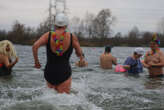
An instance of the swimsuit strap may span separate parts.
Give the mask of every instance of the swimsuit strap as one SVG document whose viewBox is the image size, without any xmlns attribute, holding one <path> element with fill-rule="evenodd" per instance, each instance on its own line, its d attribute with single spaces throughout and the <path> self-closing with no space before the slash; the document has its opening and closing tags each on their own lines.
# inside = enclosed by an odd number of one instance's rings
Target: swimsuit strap
<svg viewBox="0 0 164 110">
<path fill-rule="evenodd" d="M 0 69 L 3 65 L 4 64 L 0 64 Z"/>
<path fill-rule="evenodd" d="M 62 56 L 63 54 L 63 42 L 66 32 L 64 31 L 60 36 L 58 40 L 57 37 L 56 32 L 52 32 L 52 34 L 51 35 L 55 43 L 56 47 L 56 51 L 54 52 L 58 55 L 56 56 Z"/>
</svg>

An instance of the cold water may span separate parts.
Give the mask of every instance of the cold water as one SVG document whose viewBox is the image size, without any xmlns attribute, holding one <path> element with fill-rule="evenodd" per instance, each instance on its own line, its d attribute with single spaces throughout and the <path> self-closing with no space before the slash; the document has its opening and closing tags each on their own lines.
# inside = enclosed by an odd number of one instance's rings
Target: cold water
<svg viewBox="0 0 164 110">
<path fill-rule="evenodd" d="M 55 91 L 51 89 L 47 88 L 46 83 L 44 79 L 43 72 L 46 61 L 45 47 L 41 47 L 39 50 L 39 58 L 42 66 L 41 69 L 34 69 L 34 63 L 32 53 L 32 46 L 26 46 L 16 45 L 16 49 L 19 57 L 19 61 L 14 68 L 11 76 L 4 77 L 0 77 L 0 110 L 164 110 L 164 78 L 153 78 L 155 79 L 148 78 L 148 72 L 146 68 L 144 71 L 139 77 L 132 76 L 122 73 L 115 73 L 114 69 L 110 70 L 104 70 L 100 68 L 99 63 L 99 56 L 104 52 L 104 48 L 94 47 L 83 47 L 85 58 L 88 62 L 88 67 L 82 68 L 76 67 L 74 63 L 78 60 L 74 52 L 70 61 L 72 68 L 72 86 L 70 95 L 64 94 L 59 94 Z M 127 57 L 133 53 L 134 48 L 130 47 L 113 47 L 112 54 L 118 58 L 118 63 L 122 64 Z M 147 50 L 150 48 L 145 48 L 143 49 Z M 164 47 L 162 50 L 164 51 Z"/>
</svg>

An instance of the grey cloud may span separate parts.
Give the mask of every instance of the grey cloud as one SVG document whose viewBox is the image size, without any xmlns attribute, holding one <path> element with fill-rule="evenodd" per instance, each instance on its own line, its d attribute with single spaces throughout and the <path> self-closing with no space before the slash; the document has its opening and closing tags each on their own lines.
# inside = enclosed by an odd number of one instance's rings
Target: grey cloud
<svg viewBox="0 0 164 110">
<path fill-rule="evenodd" d="M 69 16 L 75 16 L 84 17 L 87 11 L 96 14 L 102 9 L 107 8 L 111 9 L 113 15 L 117 17 L 117 21 L 116 25 L 114 29 L 117 31 L 121 30 L 128 30 L 133 26 L 131 25 L 135 25 L 139 26 L 139 29 L 142 30 L 146 29 L 149 30 L 153 30 L 156 26 L 157 22 L 164 16 L 164 7 L 163 9 L 164 0 L 80 0 L 67 0 L 67 6 L 69 10 Z M 24 23 L 28 25 L 33 26 L 33 24 L 38 24 L 45 19 L 48 15 L 48 10 L 49 0 L 0 0 L 0 14 L 1 12 L 0 19 L 1 19 L 0 24 L 2 26 L 5 28 L 10 26 L 5 26 L 4 22 L 8 25 L 12 25 L 12 22 L 17 19 Z"/>
</svg>

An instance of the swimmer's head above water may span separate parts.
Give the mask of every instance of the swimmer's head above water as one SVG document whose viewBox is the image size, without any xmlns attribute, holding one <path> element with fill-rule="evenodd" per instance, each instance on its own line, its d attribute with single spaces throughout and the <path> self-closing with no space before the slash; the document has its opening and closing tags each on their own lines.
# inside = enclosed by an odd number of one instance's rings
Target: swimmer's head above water
<svg viewBox="0 0 164 110">
<path fill-rule="evenodd" d="M 112 48 L 110 45 L 106 45 L 108 46 L 105 46 L 105 53 L 110 53 Z"/>
<path fill-rule="evenodd" d="M 9 58 L 14 57 L 16 58 L 17 57 L 16 52 L 16 51 L 13 44 L 8 40 L 2 40 L 4 41 L 0 41 L 0 54 L 2 54 L 9 57 Z"/>
<path fill-rule="evenodd" d="M 155 33 L 152 37 L 152 38 L 150 42 L 150 47 L 155 53 L 156 49 L 157 51 L 160 45 L 160 40 L 158 39 L 156 34 Z"/>
<path fill-rule="evenodd" d="M 155 32 L 152 37 L 151 43 L 155 43 L 159 46 L 160 45 L 160 41 L 157 37 L 157 34 Z"/>
</svg>

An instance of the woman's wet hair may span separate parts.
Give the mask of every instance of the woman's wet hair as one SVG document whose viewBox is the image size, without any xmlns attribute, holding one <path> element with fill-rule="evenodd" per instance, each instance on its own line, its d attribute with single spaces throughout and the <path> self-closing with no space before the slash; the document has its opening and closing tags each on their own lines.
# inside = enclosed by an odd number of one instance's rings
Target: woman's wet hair
<svg viewBox="0 0 164 110">
<path fill-rule="evenodd" d="M 134 52 L 134 55 L 138 55 L 137 52 Z"/>
<path fill-rule="evenodd" d="M 13 57 L 17 57 L 15 48 L 14 47 L 12 43 L 8 40 L 2 40 L 4 41 L 0 41 L 0 53 L 9 57 L 9 58 Z M 6 51 L 6 49 L 7 45 L 10 49 L 10 51 Z"/>
<path fill-rule="evenodd" d="M 110 53 L 111 51 L 111 47 L 112 46 L 109 45 L 105 46 L 105 51 L 106 53 Z"/>
<path fill-rule="evenodd" d="M 85 59 L 85 54 L 83 53 L 82 54 L 82 55 Z"/>
</svg>

